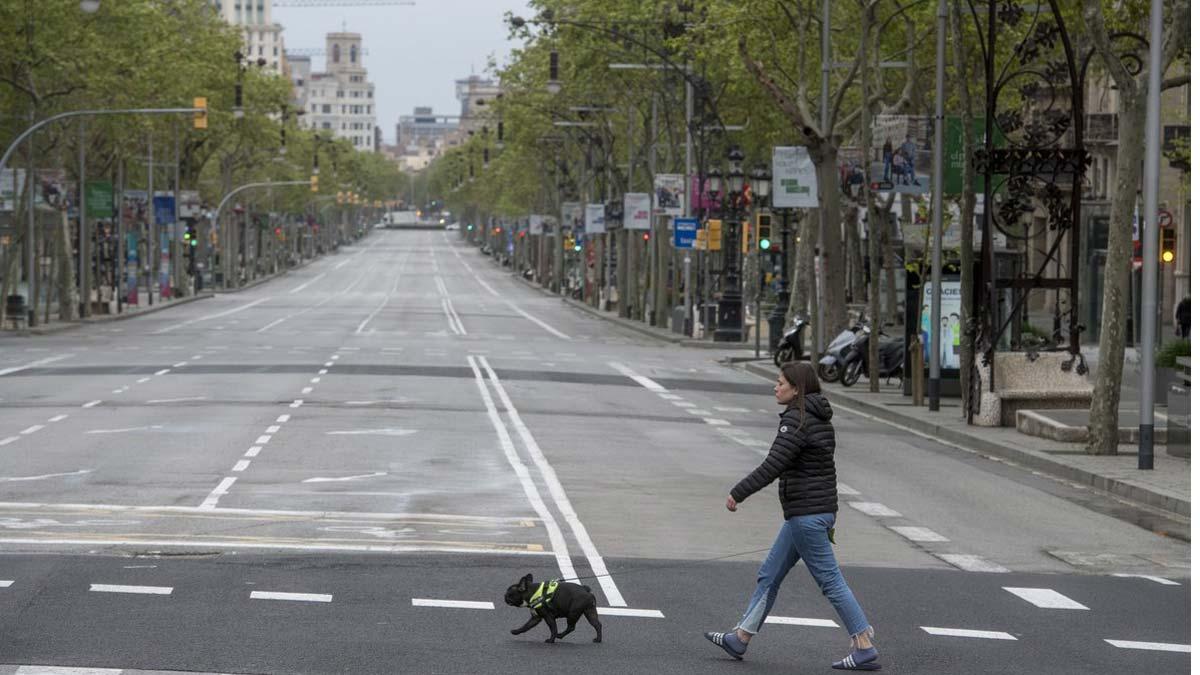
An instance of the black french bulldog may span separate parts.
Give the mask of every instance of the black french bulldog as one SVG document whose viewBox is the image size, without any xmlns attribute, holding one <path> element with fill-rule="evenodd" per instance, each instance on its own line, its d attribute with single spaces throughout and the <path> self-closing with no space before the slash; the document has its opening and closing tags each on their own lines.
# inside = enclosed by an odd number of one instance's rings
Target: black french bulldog
<svg viewBox="0 0 1200 675">
<path fill-rule="evenodd" d="M 602 629 L 596 609 L 596 599 L 588 586 L 564 582 L 547 582 L 533 584 L 533 574 L 527 574 L 518 582 L 510 586 L 505 593 L 505 603 L 515 607 L 529 607 L 532 615 L 524 625 L 510 631 L 514 636 L 528 631 L 544 620 L 549 627 L 551 636 L 545 642 L 554 643 L 557 638 L 563 638 L 572 632 L 581 616 L 585 617 L 596 631 L 595 643 L 602 643 Z M 556 620 L 561 617 L 567 619 L 566 631 L 558 633 Z"/>
</svg>

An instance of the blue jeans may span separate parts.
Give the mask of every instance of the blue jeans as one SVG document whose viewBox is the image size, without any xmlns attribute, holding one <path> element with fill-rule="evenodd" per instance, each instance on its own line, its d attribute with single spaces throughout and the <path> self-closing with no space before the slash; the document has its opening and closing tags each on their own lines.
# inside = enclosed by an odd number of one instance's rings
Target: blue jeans
<svg viewBox="0 0 1200 675">
<path fill-rule="evenodd" d="M 793 517 L 785 521 L 769 553 L 759 569 L 757 586 L 745 614 L 737 627 L 753 636 L 760 630 L 774 603 L 780 586 L 789 571 L 802 559 L 810 573 L 834 608 L 851 637 L 869 629 L 867 618 L 843 577 L 834 555 L 827 531 L 835 525 L 834 513 L 826 513 Z"/>
</svg>

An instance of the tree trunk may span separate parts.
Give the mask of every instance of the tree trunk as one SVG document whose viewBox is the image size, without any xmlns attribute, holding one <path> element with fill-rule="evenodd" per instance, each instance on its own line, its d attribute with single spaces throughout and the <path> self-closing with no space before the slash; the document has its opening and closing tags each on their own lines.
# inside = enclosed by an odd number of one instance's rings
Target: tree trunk
<svg viewBox="0 0 1200 675">
<path fill-rule="evenodd" d="M 886 320 L 881 322 L 881 326 L 887 323 L 897 321 L 898 312 L 897 299 L 897 290 L 895 280 L 895 259 L 892 237 L 892 221 L 888 218 L 882 222 L 880 229 L 880 246 L 882 253 L 882 279 L 885 298 Z M 891 211 L 881 214 L 886 218 Z"/>
<path fill-rule="evenodd" d="M 842 330 L 846 322 L 846 287 L 841 214 L 841 196 L 837 168 L 837 148 L 830 143 L 822 142 L 818 153 L 810 147 L 810 155 L 813 159 L 817 175 L 819 207 L 823 215 L 824 235 L 824 249 L 819 252 L 822 292 L 816 303 L 824 310 L 823 333 L 820 344 L 828 344 L 834 336 Z"/>
<path fill-rule="evenodd" d="M 974 372 L 976 329 L 973 319 L 974 279 L 974 254 L 973 243 L 975 227 L 974 215 L 976 196 L 974 188 L 975 174 L 973 162 L 974 138 L 974 107 L 971 102 L 971 73 L 963 33 L 962 0 L 954 0 L 951 27 L 955 47 L 954 54 L 960 99 L 963 105 L 963 121 L 962 125 L 964 157 L 962 191 L 960 202 L 961 220 L 960 237 L 960 384 L 962 388 L 962 415 L 968 418 L 973 414 L 975 402 L 972 397 Z"/>
<path fill-rule="evenodd" d="M 79 304 L 79 294 L 76 285 L 74 267 L 72 263 L 73 258 L 70 252 L 70 225 L 68 219 L 67 212 L 63 209 L 57 237 L 55 237 L 57 250 L 58 273 L 59 319 L 65 321 L 76 321 L 76 309 Z"/>
<path fill-rule="evenodd" d="M 1125 325 L 1130 274 L 1128 263 L 1133 258 L 1132 241 L 1134 200 L 1140 184 L 1140 173 L 1144 154 L 1146 107 L 1145 77 L 1139 77 L 1137 89 L 1133 96 L 1120 96 L 1116 177 L 1117 181 L 1110 212 L 1107 260 L 1104 276 L 1099 358 L 1092 370 L 1096 375 L 1090 414 L 1089 435 L 1087 448 L 1089 453 L 1111 455 L 1117 452 L 1117 417 L 1124 362 L 1125 340 Z M 1155 252 L 1143 252 L 1146 264 L 1155 264 Z M 1144 212 L 1153 207 L 1144 206 Z M 1153 367 L 1152 363 L 1141 367 Z"/>
<path fill-rule="evenodd" d="M 812 254 L 816 231 L 816 219 L 806 210 L 797 210 L 797 220 L 791 231 L 783 234 L 788 241 L 784 242 L 792 255 L 791 268 L 788 272 L 790 285 L 789 304 L 787 311 L 788 320 L 801 313 L 809 316 L 811 325 L 810 300 L 814 290 L 810 281 L 812 274 Z"/>
</svg>

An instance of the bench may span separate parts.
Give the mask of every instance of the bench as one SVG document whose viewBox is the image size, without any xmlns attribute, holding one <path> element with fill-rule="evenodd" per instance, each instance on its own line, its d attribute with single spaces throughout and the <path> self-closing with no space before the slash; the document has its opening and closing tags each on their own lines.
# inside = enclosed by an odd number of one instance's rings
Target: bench
<svg viewBox="0 0 1200 675">
<path fill-rule="evenodd" d="M 1064 353 L 1042 353 L 1032 362 L 1024 352 L 998 352 L 993 355 L 995 387 L 988 386 L 993 373 L 982 365 L 982 357 L 977 357 L 976 366 L 980 373 L 980 410 L 975 423 L 981 426 L 1016 426 L 1016 411 L 1031 409 L 1085 409 L 1090 407 L 1093 387 L 1084 375 L 1079 375 L 1074 368 L 1063 372 L 1061 363 L 1070 357 Z"/>
</svg>

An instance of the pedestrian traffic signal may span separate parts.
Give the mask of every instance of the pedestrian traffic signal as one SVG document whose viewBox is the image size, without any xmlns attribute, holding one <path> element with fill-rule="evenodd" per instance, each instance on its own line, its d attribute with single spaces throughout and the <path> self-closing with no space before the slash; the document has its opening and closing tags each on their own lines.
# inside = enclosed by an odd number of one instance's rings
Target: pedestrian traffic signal
<svg viewBox="0 0 1200 675">
<path fill-rule="evenodd" d="M 770 214 L 759 214 L 757 218 L 757 234 L 758 246 L 760 250 L 765 251 L 770 249 L 772 245 L 771 232 L 771 224 L 772 220 Z"/>
<path fill-rule="evenodd" d="M 1176 235 L 1176 231 L 1174 227 L 1165 227 L 1161 229 L 1160 252 L 1160 261 L 1165 264 L 1169 264 L 1174 262 L 1176 258 L 1176 250 L 1177 244 Z"/>
<path fill-rule="evenodd" d="M 193 124 L 195 129 L 208 129 L 207 108 L 207 101 L 206 97 L 194 97 L 193 108 L 202 109 L 194 113 Z"/>
</svg>

